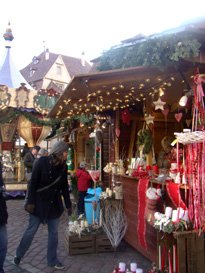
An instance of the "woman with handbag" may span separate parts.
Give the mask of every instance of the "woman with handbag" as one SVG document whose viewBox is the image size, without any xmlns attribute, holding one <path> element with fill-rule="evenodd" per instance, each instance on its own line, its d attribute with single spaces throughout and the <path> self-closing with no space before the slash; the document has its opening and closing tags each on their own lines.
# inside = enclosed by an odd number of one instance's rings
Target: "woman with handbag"
<svg viewBox="0 0 205 273">
<path fill-rule="evenodd" d="M 69 215 L 71 214 L 71 204 L 67 179 L 67 172 L 66 163 L 68 147 L 68 144 L 63 141 L 57 141 L 51 149 L 49 156 L 39 158 L 33 167 L 31 179 L 28 191 L 28 199 L 25 208 L 30 214 L 28 227 L 24 233 L 19 245 L 16 250 L 16 255 L 14 258 L 14 263 L 18 265 L 28 249 L 29 249 L 35 234 L 38 228 L 41 223 L 48 225 L 48 236 L 47 259 L 48 266 L 58 269 L 64 269 L 64 267 L 58 259 L 57 257 L 58 235 L 58 228 L 60 217 L 64 210 L 62 196 Z"/>
</svg>

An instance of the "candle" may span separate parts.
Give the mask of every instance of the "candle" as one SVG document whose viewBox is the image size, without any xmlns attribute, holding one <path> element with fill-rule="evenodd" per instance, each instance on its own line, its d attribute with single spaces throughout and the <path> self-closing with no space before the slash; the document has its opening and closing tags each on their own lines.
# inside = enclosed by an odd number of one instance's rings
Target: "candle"
<svg viewBox="0 0 205 273">
<path fill-rule="evenodd" d="M 167 218 L 171 218 L 172 216 L 172 208 L 170 207 L 166 207 L 165 210 L 165 214 Z"/>
<path fill-rule="evenodd" d="M 141 268 L 137 268 L 136 271 L 136 273 L 143 273 L 143 270 Z"/>
<path fill-rule="evenodd" d="M 137 265 L 137 263 L 131 263 L 130 265 L 130 269 L 132 273 L 136 273 Z"/>
<path fill-rule="evenodd" d="M 175 222 L 178 220 L 178 211 L 177 210 L 173 210 L 172 213 L 172 221 Z"/>
<path fill-rule="evenodd" d="M 120 262 L 119 265 L 119 271 L 120 273 L 124 273 L 125 271 L 126 264 L 122 262 Z"/>
<path fill-rule="evenodd" d="M 189 221 L 188 210 L 186 210 L 184 211 L 183 220 L 184 220 L 188 222 Z"/>
<path fill-rule="evenodd" d="M 158 267 L 159 265 L 159 270 L 163 269 L 162 268 L 161 263 L 161 245 L 159 245 L 159 250 L 158 248 L 159 254 L 158 253 L 159 257 L 159 264 Z"/>
<path fill-rule="evenodd" d="M 88 227 L 88 221 L 86 219 L 84 222 L 84 226 L 87 227 Z"/>
<path fill-rule="evenodd" d="M 183 208 L 178 208 L 177 211 L 178 209 L 178 213 L 179 219 L 183 219 L 184 213 L 184 212 Z"/>
</svg>

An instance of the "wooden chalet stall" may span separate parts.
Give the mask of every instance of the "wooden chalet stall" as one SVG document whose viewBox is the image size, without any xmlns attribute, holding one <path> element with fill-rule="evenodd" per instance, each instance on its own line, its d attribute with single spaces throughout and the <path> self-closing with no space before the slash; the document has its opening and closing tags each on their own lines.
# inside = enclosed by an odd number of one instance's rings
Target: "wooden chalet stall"
<svg viewBox="0 0 205 273">
<path fill-rule="evenodd" d="M 137 157 L 139 152 L 139 145 L 137 146 L 140 130 L 147 128 L 152 132 L 153 142 L 153 151 L 146 156 L 146 161 L 147 165 L 156 165 L 155 159 L 157 160 L 162 149 L 162 140 L 167 136 L 174 136 L 174 132 L 182 132 L 184 128 L 191 128 L 193 97 L 190 95 L 189 102 L 190 104 L 186 107 L 180 107 L 178 103 L 187 88 L 194 88 L 193 78 L 195 74 L 195 67 L 192 62 L 185 61 L 176 68 L 170 67 L 162 71 L 154 67 L 135 67 L 75 76 L 54 107 L 49 114 L 48 117 L 65 118 L 69 118 L 84 114 L 87 115 L 93 114 L 97 118 L 98 124 L 102 129 L 103 136 L 100 149 L 101 157 L 101 162 L 100 167 L 102 184 L 104 188 L 113 186 L 113 183 L 120 182 L 123 188 L 123 201 L 125 213 L 128 221 L 128 227 L 124 239 L 131 245 L 152 261 L 159 261 L 158 248 L 157 231 L 145 218 L 147 206 L 145 192 L 150 185 L 157 189 L 159 185 L 163 190 L 167 185 L 151 176 L 148 180 L 144 180 L 133 176 L 133 172 L 136 167 L 131 166 L 131 159 Z M 117 171 L 113 173 L 102 171 L 111 162 L 113 163 L 112 167 L 117 166 Z M 173 205 L 171 200 L 168 195 L 164 200 L 166 206 Z M 200 73 L 204 73 L 205 69 L 204 62 L 199 63 Z M 98 116 L 107 116 L 108 120 L 98 120 Z M 123 168 L 119 168 L 119 160 L 123 161 Z M 185 193 L 183 187 L 180 188 L 183 197 Z M 104 130 L 102 126 L 105 121 L 107 126 Z M 88 130 L 89 134 L 94 130 L 93 129 Z M 82 152 L 86 148 L 82 146 Z M 163 209 L 162 203 L 159 209 Z M 162 171 L 167 168 L 162 167 Z"/>
</svg>

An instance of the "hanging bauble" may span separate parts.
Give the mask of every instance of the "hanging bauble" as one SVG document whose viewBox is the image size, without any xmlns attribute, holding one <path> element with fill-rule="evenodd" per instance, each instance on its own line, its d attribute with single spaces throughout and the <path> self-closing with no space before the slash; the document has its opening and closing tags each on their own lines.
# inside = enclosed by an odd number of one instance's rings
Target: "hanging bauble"
<svg viewBox="0 0 205 273">
<path fill-rule="evenodd" d="M 51 127 L 47 126 L 39 125 L 32 122 L 22 115 L 22 116 L 19 117 L 18 124 L 18 131 L 20 136 L 27 142 L 29 147 L 32 147 L 36 145 L 40 144 L 41 140 L 42 142 L 50 132 L 51 131 Z M 42 119 L 44 118 L 40 117 L 38 118 L 42 118 Z"/>
<path fill-rule="evenodd" d="M 121 118 L 122 116 L 122 122 L 127 125 L 129 126 L 130 124 L 131 117 L 130 113 L 128 109 L 124 109 L 126 110 L 122 111 Z"/>
</svg>

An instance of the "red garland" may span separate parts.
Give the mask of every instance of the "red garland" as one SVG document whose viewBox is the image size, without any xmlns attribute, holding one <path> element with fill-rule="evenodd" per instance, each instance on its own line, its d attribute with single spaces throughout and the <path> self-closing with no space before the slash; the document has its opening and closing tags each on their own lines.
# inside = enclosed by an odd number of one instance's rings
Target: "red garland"
<svg viewBox="0 0 205 273">
<path fill-rule="evenodd" d="M 146 191 L 148 187 L 149 181 L 149 179 L 144 178 L 140 178 L 138 182 L 138 214 L 137 229 L 138 241 L 141 246 L 146 250 L 147 249 L 146 236 L 145 237 L 146 231 L 146 223 L 145 218 L 146 200 Z"/>
</svg>

